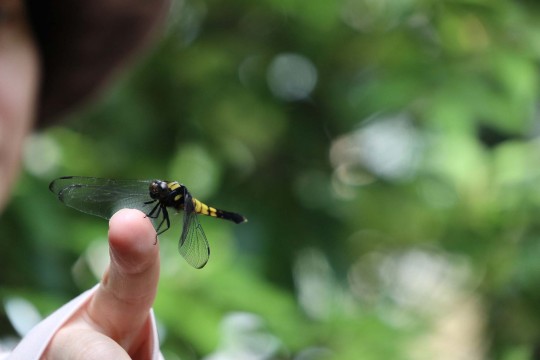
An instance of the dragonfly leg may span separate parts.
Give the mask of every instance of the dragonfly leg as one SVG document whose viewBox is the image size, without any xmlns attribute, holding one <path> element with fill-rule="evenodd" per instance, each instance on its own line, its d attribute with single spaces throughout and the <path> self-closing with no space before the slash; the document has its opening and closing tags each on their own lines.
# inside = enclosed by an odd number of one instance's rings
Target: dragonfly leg
<svg viewBox="0 0 540 360">
<path fill-rule="evenodd" d="M 158 226 L 156 230 L 156 236 L 155 240 L 154 245 L 156 245 L 158 240 L 158 236 L 166 231 L 170 228 L 170 221 L 169 217 L 168 212 L 165 206 L 160 206 L 160 209 L 158 210 L 158 214 L 156 217 L 158 216 L 160 212 L 163 212 L 163 219 Z M 160 230 L 164 223 L 166 223 L 166 228 L 160 231 Z"/>
<path fill-rule="evenodd" d="M 156 229 L 156 236 L 155 240 L 154 245 L 157 244 L 158 239 L 158 235 L 162 234 L 170 228 L 170 221 L 167 209 L 159 201 L 146 216 L 150 218 L 155 219 L 159 217 L 162 212 L 163 214 L 163 219 L 159 224 Z M 166 228 L 160 231 L 160 230 L 164 223 L 166 223 Z M 154 202 L 154 200 L 152 201 L 145 202 L 145 204 L 150 204 Z"/>
<path fill-rule="evenodd" d="M 157 218 L 159 215 L 162 209 L 161 203 L 158 202 L 146 216 L 146 217 L 153 218 Z M 145 202 L 145 204 L 150 204 L 154 202 L 156 200 L 152 200 L 152 201 Z M 154 214 L 156 211 L 157 209 L 157 212 L 154 216 Z"/>
<path fill-rule="evenodd" d="M 158 213 L 162 211 L 163 213 L 163 219 L 158 226 L 156 231 L 158 236 L 159 235 L 162 234 L 170 228 L 170 221 L 168 212 L 165 206 L 161 206 L 159 211 L 158 212 Z M 166 228 L 160 231 L 160 230 L 164 223 L 166 223 Z"/>
</svg>

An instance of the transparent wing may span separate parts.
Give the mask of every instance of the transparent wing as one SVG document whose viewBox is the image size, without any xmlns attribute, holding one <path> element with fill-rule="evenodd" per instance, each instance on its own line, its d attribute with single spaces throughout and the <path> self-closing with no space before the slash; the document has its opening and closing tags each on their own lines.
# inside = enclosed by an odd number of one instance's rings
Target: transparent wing
<svg viewBox="0 0 540 360">
<path fill-rule="evenodd" d="M 123 208 L 127 208 L 138 209 L 148 215 L 157 204 L 157 202 L 147 203 L 152 200 L 149 194 L 149 186 L 152 180 L 120 180 L 86 177 L 70 176 L 72 177 L 62 177 L 55 180 L 49 185 L 50 190 L 55 193 L 61 202 L 68 206 L 85 213 L 107 219 L 109 219 L 114 213 Z M 163 218 L 163 213 L 160 211 L 159 216 L 151 218 L 152 222 L 156 228 Z"/>
<path fill-rule="evenodd" d="M 190 265 L 198 269 L 204 267 L 208 261 L 210 252 L 208 241 L 200 224 L 194 207 L 192 197 L 186 189 L 184 192 L 184 215 L 183 228 L 179 244 L 179 252 L 186 260 Z"/>
</svg>

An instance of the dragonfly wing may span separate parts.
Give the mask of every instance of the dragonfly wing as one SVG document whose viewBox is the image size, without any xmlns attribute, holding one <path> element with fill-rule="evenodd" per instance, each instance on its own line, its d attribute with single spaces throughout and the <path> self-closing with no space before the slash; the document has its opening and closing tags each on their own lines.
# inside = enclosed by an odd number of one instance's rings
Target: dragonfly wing
<svg viewBox="0 0 540 360">
<path fill-rule="evenodd" d="M 179 252 L 186 260 L 190 265 L 198 269 L 204 267 L 208 261 L 210 252 L 208 241 L 200 224 L 193 203 L 191 195 L 185 189 L 184 194 L 184 217 L 183 228 L 179 244 Z"/>
<path fill-rule="evenodd" d="M 128 208 L 139 209 L 148 215 L 157 203 L 146 203 L 152 200 L 149 194 L 149 185 L 151 181 L 127 180 L 120 180 L 85 177 L 63 177 L 53 181 L 49 186 L 50 190 L 58 196 L 59 200 L 68 206 L 85 213 L 108 219 L 117 211 L 123 208 Z M 151 219 L 155 227 L 161 221 L 163 214 L 159 213 L 159 217 Z"/>
</svg>

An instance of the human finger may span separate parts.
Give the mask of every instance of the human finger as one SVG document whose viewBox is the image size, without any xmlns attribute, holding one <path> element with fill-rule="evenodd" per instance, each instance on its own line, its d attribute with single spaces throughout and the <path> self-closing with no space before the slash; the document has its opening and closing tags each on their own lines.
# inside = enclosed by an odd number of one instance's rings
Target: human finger
<svg viewBox="0 0 540 360">
<path fill-rule="evenodd" d="M 130 209 L 122 209 L 111 218 L 109 232 L 110 256 L 110 264 L 102 279 L 100 286 L 88 305 L 86 313 L 90 320 L 99 328 L 101 332 L 114 340 L 129 352 L 134 351 L 146 337 L 150 319 L 149 312 L 155 298 L 159 276 L 159 248 L 156 243 L 156 232 L 148 218 L 141 211 Z"/>
</svg>

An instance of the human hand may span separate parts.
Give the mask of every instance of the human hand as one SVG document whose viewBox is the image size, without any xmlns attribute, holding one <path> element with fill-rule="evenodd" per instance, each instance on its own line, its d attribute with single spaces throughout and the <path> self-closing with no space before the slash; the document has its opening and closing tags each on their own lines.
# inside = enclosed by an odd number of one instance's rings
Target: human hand
<svg viewBox="0 0 540 360">
<path fill-rule="evenodd" d="M 159 276 L 159 248 L 155 243 L 156 232 L 149 220 L 138 210 L 124 209 L 117 212 L 110 220 L 109 230 L 110 264 L 102 279 L 99 287 L 94 295 L 54 336 L 44 356 L 46 360 L 67 359 L 150 359 L 153 341 L 149 311 L 155 298 Z"/>
</svg>

